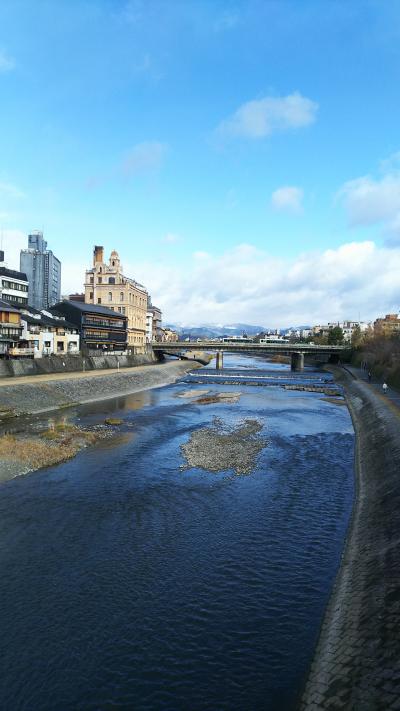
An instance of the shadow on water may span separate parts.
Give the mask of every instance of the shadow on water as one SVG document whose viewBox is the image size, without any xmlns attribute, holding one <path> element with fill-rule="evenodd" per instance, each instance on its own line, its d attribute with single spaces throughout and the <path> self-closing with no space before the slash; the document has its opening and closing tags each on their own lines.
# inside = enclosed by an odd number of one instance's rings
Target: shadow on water
<svg viewBox="0 0 400 711">
<path fill-rule="evenodd" d="M 1 651 L 0 706 L 3 711 L 38 709 L 45 711 L 124 708 L 139 711 L 284 711 L 293 709 L 311 659 L 322 615 L 339 562 L 353 498 L 353 431 L 347 409 L 328 402 L 318 393 L 287 391 L 280 387 L 233 387 L 241 395 L 236 403 L 197 404 L 196 397 L 178 397 L 190 388 L 203 390 L 205 386 L 180 382 L 172 386 L 73 409 L 69 416 L 88 422 L 101 421 L 111 413 L 122 417 L 121 436 L 129 435 L 116 446 L 88 448 L 75 459 L 57 467 L 8 482 L 0 487 L 0 593 Z M 210 426 L 216 416 L 228 427 L 250 418 L 261 423 L 265 444 L 250 475 L 237 477 L 231 469 L 214 474 L 199 468 L 186 469 L 180 446 L 198 429 Z M 271 364 L 255 358 L 243 360 L 230 357 L 224 362 L 238 369 L 271 370 Z M 228 392 L 231 386 L 214 383 L 208 387 L 213 393 Z M 273 370 L 279 374 L 290 369 L 274 364 Z"/>
</svg>

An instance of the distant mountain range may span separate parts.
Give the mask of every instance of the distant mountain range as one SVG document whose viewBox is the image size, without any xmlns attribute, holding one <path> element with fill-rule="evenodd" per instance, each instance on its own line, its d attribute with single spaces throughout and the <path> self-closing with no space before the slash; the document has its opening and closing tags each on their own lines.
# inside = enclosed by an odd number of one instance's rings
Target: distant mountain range
<svg viewBox="0 0 400 711">
<path fill-rule="evenodd" d="M 265 327 L 261 326 L 238 323 L 225 325 L 221 324 L 201 324 L 203 325 L 170 324 L 166 327 L 176 330 L 179 335 L 184 336 L 200 337 L 207 338 L 205 337 L 213 338 L 232 335 L 237 336 L 241 336 L 245 333 L 250 336 L 252 336 L 265 330 Z"/>
<path fill-rule="evenodd" d="M 176 331 L 182 337 L 211 338 L 215 338 L 225 336 L 241 336 L 245 333 L 249 336 L 254 336 L 262 332 L 271 330 L 265 326 L 241 323 L 235 323 L 233 324 L 204 324 L 200 325 L 180 324 L 167 324 L 166 327 Z M 308 328 L 308 326 L 292 327 L 300 329 Z M 281 329 L 283 335 L 288 329 Z"/>
</svg>

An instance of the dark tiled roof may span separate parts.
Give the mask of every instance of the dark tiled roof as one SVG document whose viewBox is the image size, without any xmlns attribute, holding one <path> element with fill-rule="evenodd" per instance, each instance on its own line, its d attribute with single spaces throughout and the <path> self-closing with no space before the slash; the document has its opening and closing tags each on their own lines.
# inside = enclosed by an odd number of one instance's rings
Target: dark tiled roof
<svg viewBox="0 0 400 711">
<path fill-rule="evenodd" d="M 31 325 L 38 325 L 44 327 L 51 327 L 64 328 L 68 330 L 78 330 L 77 324 L 72 324 L 62 319 L 53 319 L 44 315 L 42 315 L 40 319 L 30 315 L 22 313 L 21 316 L 22 320 Z"/>
<path fill-rule="evenodd" d="M 21 272 L 9 269 L 5 267 L 0 267 L 0 276 L 5 276 L 23 281 L 28 281 L 27 276 L 26 274 Z"/>
<path fill-rule="evenodd" d="M 19 313 L 18 309 L 11 306 L 9 302 L 0 299 L 0 310 L 14 313 Z"/>
<path fill-rule="evenodd" d="M 63 304 L 68 304 L 68 306 L 78 310 L 82 312 L 88 313 L 92 313 L 109 316 L 110 317 L 127 318 L 125 315 L 115 312 L 108 308 L 100 305 L 91 304 L 75 301 L 65 301 L 59 303 L 55 305 L 49 309 L 54 313 L 59 313 L 63 316 L 63 311 L 60 311 L 60 307 Z"/>
</svg>

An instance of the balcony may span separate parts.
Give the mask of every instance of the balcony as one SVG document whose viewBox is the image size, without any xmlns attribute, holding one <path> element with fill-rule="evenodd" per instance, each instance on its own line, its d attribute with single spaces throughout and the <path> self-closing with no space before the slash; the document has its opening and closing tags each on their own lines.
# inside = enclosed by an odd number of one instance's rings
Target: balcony
<svg viewBox="0 0 400 711">
<path fill-rule="evenodd" d="M 29 357 L 33 358 L 35 354 L 35 349 L 33 348 L 24 348 L 12 347 L 14 348 L 9 348 L 8 353 L 9 357 Z"/>
</svg>

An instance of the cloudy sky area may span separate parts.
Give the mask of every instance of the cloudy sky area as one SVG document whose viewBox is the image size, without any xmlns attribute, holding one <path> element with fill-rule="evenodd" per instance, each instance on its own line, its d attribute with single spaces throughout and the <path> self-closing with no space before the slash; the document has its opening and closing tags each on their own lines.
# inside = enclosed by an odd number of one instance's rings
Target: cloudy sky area
<svg viewBox="0 0 400 711">
<path fill-rule="evenodd" d="M 400 310 L 400 135 L 399 130 L 400 6 L 397 0 L 359 0 L 345 1 L 299 0 L 78 0 L 1 0 L 0 13 L 0 229 L 9 267 L 19 268 L 19 249 L 26 245 L 28 231 L 42 228 L 50 246 L 63 263 L 63 292 L 81 291 L 85 267 L 90 264 L 93 244 L 104 244 L 107 253 L 118 249 L 127 273 L 146 285 L 169 322 L 192 323 L 240 321 L 268 326 L 306 324 L 349 318 L 372 319 L 382 313 Z"/>
</svg>

